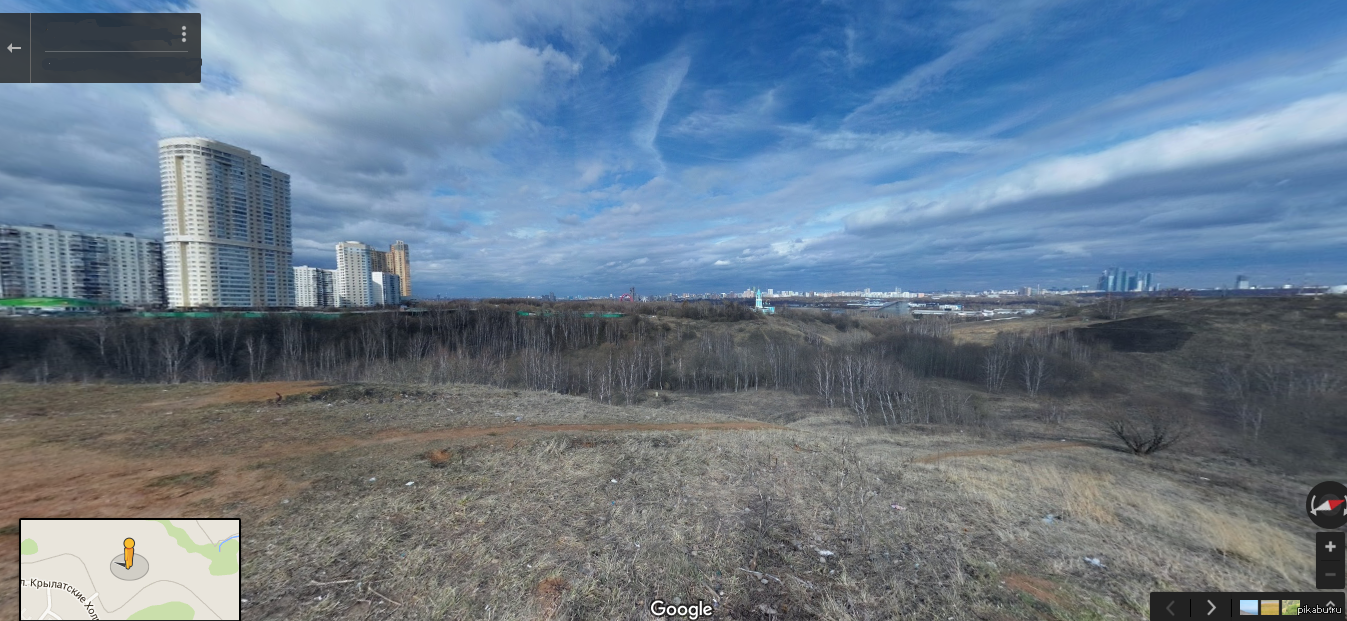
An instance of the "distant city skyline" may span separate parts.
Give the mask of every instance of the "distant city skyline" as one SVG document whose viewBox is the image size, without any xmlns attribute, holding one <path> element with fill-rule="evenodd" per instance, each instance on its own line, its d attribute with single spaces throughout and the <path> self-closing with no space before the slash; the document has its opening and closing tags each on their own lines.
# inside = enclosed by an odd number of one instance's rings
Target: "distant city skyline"
<svg viewBox="0 0 1347 621">
<path fill-rule="evenodd" d="M 1090 286 L 1106 266 L 1143 266 L 1168 287 L 1232 286 L 1239 273 L 1257 285 L 1347 284 L 1347 41 L 1347 16 L 1338 2 L 1257 3 L 1145 2 L 1102 12 L 1083 0 L 988 0 L 928 5 L 881 2 L 664 5 L 617 0 L 411 2 L 338 5 L 315 2 L 77 0 L 60 6 L 69 11 L 180 10 L 204 14 L 202 84 L 14 84 L 0 87 L 0 222 L 162 236 L 156 141 L 174 136 L 202 136 L 242 147 L 292 177 L 293 264 L 334 269 L 333 243 L 354 238 L 382 249 L 401 239 L 413 247 L 414 297 L 506 297 L 559 293 L 738 291 L 757 282 L 800 290 L 859 289 L 897 283 L 909 290 L 968 290 Z M 331 46 L 330 40 L 381 40 L 393 36 L 406 46 Z M 13 0 L 7 11 L 50 11 L 49 2 Z"/>
</svg>

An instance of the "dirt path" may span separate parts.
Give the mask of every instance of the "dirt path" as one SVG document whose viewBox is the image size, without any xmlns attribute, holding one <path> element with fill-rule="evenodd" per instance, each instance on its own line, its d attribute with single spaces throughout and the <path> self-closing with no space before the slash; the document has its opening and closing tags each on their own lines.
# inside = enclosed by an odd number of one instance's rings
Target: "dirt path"
<svg viewBox="0 0 1347 621">
<path fill-rule="evenodd" d="M 769 430 L 795 431 L 789 428 L 773 424 L 753 421 L 693 423 L 618 423 L 596 424 L 549 424 L 446 428 L 423 431 L 388 430 L 366 438 L 346 437 L 299 447 L 299 454 L 325 453 L 354 448 L 418 441 L 458 440 L 485 437 L 515 438 L 527 435 L 551 433 L 583 433 L 664 431 L 668 432 Z M 275 451 L 269 449 L 256 453 L 257 457 L 275 457 Z"/>
<path fill-rule="evenodd" d="M 283 397 L 316 392 L 330 385 L 323 382 L 313 381 L 276 381 L 253 383 L 233 383 L 219 384 L 205 394 L 176 399 L 147 403 L 144 407 L 153 408 L 187 409 L 239 403 L 274 401 L 279 396 Z"/>
<path fill-rule="evenodd" d="M 237 502 L 270 503 L 304 485 L 258 465 L 274 461 L 367 447 L 419 442 L 446 441 L 490 437 L 515 443 L 530 436 L 558 433 L 599 433 L 775 430 L 792 431 L 786 427 L 751 421 L 733 422 L 651 424 L 643 423 L 520 425 L 450 428 L 421 431 L 392 430 L 364 437 L 344 437 L 307 444 L 266 445 L 244 453 L 145 459 L 130 458 L 95 450 L 72 449 L 51 444 L 35 444 L 25 438 L 0 439 L 0 454 L 5 454 L 6 477 L 0 477 L 0 526 L 16 523 L 19 517 L 116 517 L 182 515 Z"/>
<path fill-rule="evenodd" d="M 1003 455 L 1027 452 L 1036 452 L 1075 448 L 1089 447 L 1093 445 L 1079 442 L 1059 442 L 1055 443 L 1046 443 L 998 449 L 975 450 L 937 453 L 914 459 L 914 463 L 931 463 L 949 458 Z"/>
</svg>

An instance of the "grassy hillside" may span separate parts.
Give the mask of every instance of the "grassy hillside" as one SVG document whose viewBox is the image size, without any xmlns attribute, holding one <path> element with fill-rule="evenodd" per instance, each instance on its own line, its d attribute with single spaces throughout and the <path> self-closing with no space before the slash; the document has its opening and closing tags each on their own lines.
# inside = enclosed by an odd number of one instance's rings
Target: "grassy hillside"
<svg viewBox="0 0 1347 621">
<path fill-rule="evenodd" d="M 984 335 L 987 324 L 956 324 L 952 337 L 931 336 L 880 320 L 838 325 L 834 319 L 805 316 L 715 323 L 686 317 L 655 317 L 647 326 L 675 344 L 665 354 L 694 361 L 702 352 L 763 352 L 763 366 L 739 371 L 740 385 L 643 386 L 630 401 L 462 383 L 297 381 L 162 385 L 0 383 L 0 580 L 15 580 L 18 517 L 232 517 L 242 518 L 243 606 L 247 619 L 644 619 L 651 600 L 715 602 L 719 619 L 1142 619 L 1152 590 L 1312 590 L 1313 530 L 1300 505 L 1309 486 L 1347 471 L 1330 441 L 1304 443 L 1307 432 L 1331 436 L 1343 426 L 1340 387 L 1347 310 L 1336 300 L 1149 301 L 1126 309 L 1123 319 L 1104 330 L 1189 334 L 1171 348 L 1116 351 L 1111 338 L 1053 336 L 1106 323 L 1089 315 L 1000 322 L 1002 335 Z M 901 388 L 964 400 L 969 415 L 947 424 L 908 418 L 887 425 L 841 400 L 827 408 L 817 391 L 743 384 L 754 373 L 770 377 L 777 343 L 826 343 L 845 355 L 890 362 Z M 1163 411 L 1191 425 L 1177 448 L 1143 457 L 1127 452 L 1103 423 L 1131 411 Z M 958 375 L 996 351 L 1043 352 L 1058 368 L 1032 397 L 1013 372 L 1001 390 L 989 390 L 985 379 Z M 1238 418 L 1238 405 L 1268 409 L 1256 432 Z M 0 601 L 0 617 L 18 613 L 14 599 Z M 1325 447 L 1309 455 L 1284 441 Z"/>
</svg>

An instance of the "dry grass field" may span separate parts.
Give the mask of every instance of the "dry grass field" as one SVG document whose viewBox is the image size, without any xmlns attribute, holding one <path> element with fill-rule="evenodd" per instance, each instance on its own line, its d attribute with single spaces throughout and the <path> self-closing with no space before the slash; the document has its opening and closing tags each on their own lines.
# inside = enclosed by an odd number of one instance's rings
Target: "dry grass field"
<svg viewBox="0 0 1347 621">
<path fill-rule="evenodd" d="M 0 462 L 8 476 L 0 480 L 0 580 L 16 580 L 17 519 L 26 516 L 242 517 L 244 613 L 248 619 L 642 619 L 649 600 L 715 603 L 718 619 L 1141 619 L 1151 590 L 1264 590 L 1312 588 L 1308 522 L 1297 514 L 1302 495 L 1315 476 L 1276 476 L 1238 460 L 1176 451 L 1143 458 L 1119 451 L 1092 426 L 1079 422 L 1053 426 L 1017 419 L 998 432 L 917 427 L 859 429 L 844 412 L 819 410 L 811 399 L 767 391 L 712 395 L 648 394 L 644 406 L 613 407 L 574 397 L 472 386 L 335 386 L 277 383 L 265 385 L 96 386 L 0 384 Z M 15 617 L 15 599 L 4 598 L 0 616 Z"/>
<path fill-rule="evenodd" d="M 648 602 L 711 603 L 721 619 L 927 619 L 1030 620 L 1145 619 L 1151 590 L 1312 590 L 1312 525 L 1301 513 L 1306 489 L 1347 469 L 1342 351 L 1347 351 L 1347 300 L 1286 300 L 1143 300 L 1130 304 L 1116 324 L 1082 312 L 952 326 L 958 347 L 990 347 L 1004 331 L 1021 338 L 1067 330 L 1112 344 L 1097 347 L 1075 390 L 1032 396 L 1016 384 L 994 393 L 973 382 L 927 376 L 922 386 L 969 396 L 973 422 L 862 427 L 848 408 L 823 409 L 820 398 L 781 390 L 643 391 L 634 405 L 606 405 L 584 397 L 466 384 L 271 382 L 240 384 L 0 383 L 0 580 L 16 580 L 20 517 L 241 517 L 243 609 L 247 619 L 649 619 Z M 1100 422 L 1120 412 L 1156 406 L 1189 419 L 1192 431 L 1178 448 L 1142 457 L 1126 451 Z M 862 344 L 899 324 L 856 324 L 843 331 L 816 319 L 771 318 L 771 337 Z M 765 338 L 762 324 L 728 323 L 734 341 Z M 690 319 L 660 319 L 680 324 L 674 336 L 703 328 Z M 0 618 L 16 617 L 16 599 L 2 597 Z"/>
</svg>

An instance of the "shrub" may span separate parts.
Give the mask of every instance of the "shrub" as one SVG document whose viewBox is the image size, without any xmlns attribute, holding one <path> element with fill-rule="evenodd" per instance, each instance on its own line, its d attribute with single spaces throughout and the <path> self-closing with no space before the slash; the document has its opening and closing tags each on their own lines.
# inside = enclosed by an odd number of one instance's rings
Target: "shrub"
<svg viewBox="0 0 1347 621">
<path fill-rule="evenodd" d="M 1184 440 L 1188 433 L 1188 423 L 1173 410 L 1151 407 L 1128 409 L 1106 419 L 1106 428 L 1124 444 L 1127 449 L 1138 455 L 1149 455 L 1168 448 Z"/>
</svg>

